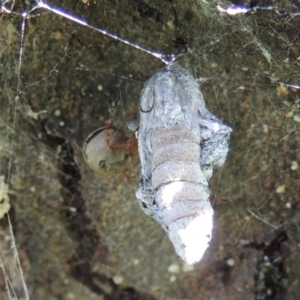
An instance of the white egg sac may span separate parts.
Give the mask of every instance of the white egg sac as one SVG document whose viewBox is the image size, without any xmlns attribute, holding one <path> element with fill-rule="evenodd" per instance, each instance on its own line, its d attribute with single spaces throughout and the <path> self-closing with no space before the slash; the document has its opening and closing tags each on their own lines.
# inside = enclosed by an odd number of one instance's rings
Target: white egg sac
<svg viewBox="0 0 300 300">
<path fill-rule="evenodd" d="M 141 164 L 141 177 L 136 195 L 143 211 L 157 221 L 167 233 L 178 255 L 185 261 L 190 264 L 200 261 L 211 240 L 213 223 L 213 210 L 209 201 L 210 193 L 208 183 L 215 165 L 221 166 L 225 161 L 228 150 L 228 144 L 231 128 L 223 123 L 206 109 L 202 94 L 194 77 L 186 70 L 176 64 L 172 64 L 159 71 L 147 81 L 141 94 L 140 105 L 140 125 L 137 133 L 139 153 Z"/>
</svg>

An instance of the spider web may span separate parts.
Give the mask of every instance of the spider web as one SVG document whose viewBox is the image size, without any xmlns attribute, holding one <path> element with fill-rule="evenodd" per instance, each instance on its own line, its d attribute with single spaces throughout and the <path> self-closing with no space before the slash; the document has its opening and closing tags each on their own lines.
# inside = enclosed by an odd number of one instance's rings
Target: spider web
<svg viewBox="0 0 300 300">
<path fill-rule="evenodd" d="M 6 217 L 1 220 L 1 236 L 0 253 L 2 272 L 0 279 L 1 299 L 26 299 L 26 292 L 22 278 L 22 270 L 30 299 L 98 299 L 100 294 L 105 299 L 184 299 L 218 299 L 294 299 L 299 293 L 299 233 L 298 229 L 299 195 L 299 97 L 300 31 L 299 2 L 283 1 L 273 4 L 260 2 L 256 11 L 230 16 L 226 11 L 229 3 L 197 1 L 85 1 L 48 1 L 49 9 L 36 8 L 37 1 L 2 1 L 2 12 L 0 16 L 1 106 L 0 123 L 0 144 L 1 174 L 9 188 L 7 194 L 2 187 L 0 196 L 10 198 L 10 228 Z M 138 178 L 124 183 L 115 191 L 114 186 L 118 177 L 104 177 L 94 174 L 83 162 L 81 150 L 85 138 L 94 130 L 105 125 L 112 116 L 112 122 L 123 123 L 137 118 L 139 95 L 145 81 L 165 64 L 154 56 L 129 46 L 83 24 L 80 20 L 85 20 L 89 25 L 105 30 L 153 52 L 166 54 L 184 53 L 186 40 L 188 51 L 177 60 L 199 79 L 208 108 L 233 128 L 229 153 L 225 166 L 220 170 L 216 170 L 210 185 L 215 214 L 212 243 L 199 264 L 189 268 L 180 261 L 160 226 L 142 213 L 134 196 Z M 113 114 L 121 98 L 124 109 L 121 113 Z M 69 13 L 75 20 L 58 15 L 57 11 Z M 254 7 L 254 3 L 243 3 L 249 11 Z M 23 268 L 18 267 L 17 252 Z"/>
</svg>

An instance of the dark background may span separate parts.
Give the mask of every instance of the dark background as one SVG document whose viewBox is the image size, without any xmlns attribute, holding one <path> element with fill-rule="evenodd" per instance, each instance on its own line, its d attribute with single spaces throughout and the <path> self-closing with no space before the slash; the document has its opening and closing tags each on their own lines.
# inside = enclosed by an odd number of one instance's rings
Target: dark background
<svg viewBox="0 0 300 300">
<path fill-rule="evenodd" d="M 76 23 L 42 9 L 33 11 L 25 24 L 24 45 L 21 41 L 22 12 L 28 11 L 35 5 L 33 1 L 19 1 L 14 4 L 12 13 L 0 13 L 0 171 L 9 185 L 11 205 L 10 216 L 23 271 L 31 299 L 293 299 L 299 295 L 299 179 L 300 173 L 299 162 L 300 90 L 278 83 L 299 84 L 300 48 L 300 16 L 283 14 L 300 12 L 300 3 L 296 1 L 275 1 L 282 15 L 272 10 L 260 10 L 254 13 L 231 16 L 218 12 L 217 5 L 227 8 L 229 3 L 213 1 L 138 1 L 66 1 L 47 3 L 86 20 L 89 24 L 106 30 L 145 48 L 166 54 L 181 53 L 178 63 L 190 70 L 199 81 L 208 107 L 217 116 L 233 128 L 227 161 L 222 169 L 215 170 L 211 185 L 211 198 L 214 208 L 214 227 L 212 241 L 200 263 L 188 270 L 177 256 L 170 242 L 158 224 L 142 213 L 135 198 L 139 169 L 131 182 L 124 182 L 114 191 L 118 176 L 107 177 L 94 174 L 84 163 L 81 150 L 84 140 L 93 130 L 106 125 L 111 116 L 113 123 L 137 119 L 139 95 L 145 81 L 165 65 L 156 58 Z M 14 290 L 19 300 L 25 298 L 12 248 L 7 219 L 0 222 L 1 260 L 3 273 L 0 277 L 1 299 L 9 299 L 7 289 Z M 261 2 L 247 5 L 266 7 L 272 2 Z M 22 68 L 18 70 L 18 58 L 22 49 Z M 123 110 L 116 109 L 117 103 L 123 103 Z M 14 2 L 6 2 L 4 7 L 11 7 Z"/>
</svg>

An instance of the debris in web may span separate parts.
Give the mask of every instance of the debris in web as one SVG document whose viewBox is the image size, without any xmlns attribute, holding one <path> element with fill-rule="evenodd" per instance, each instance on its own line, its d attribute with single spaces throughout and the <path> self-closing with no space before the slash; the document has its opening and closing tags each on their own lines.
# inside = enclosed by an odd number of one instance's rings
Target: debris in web
<svg viewBox="0 0 300 300">
<path fill-rule="evenodd" d="M 276 5 L 271 4 L 273 5 L 262 6 L 258 5 L 231 5 L 227 8 L 223 8 L 219 5 L 216 7 L 219 12 L 226 13 L 229 15 L 234 15 L 250 13 L 255 13 L 259 11 L 273 11 L 278 15 L 281 17 L 295 17 L 299 15 L 300 15 L 300 11 L 294 12 L 287 12 L 283 11 Z"/>
</svg>

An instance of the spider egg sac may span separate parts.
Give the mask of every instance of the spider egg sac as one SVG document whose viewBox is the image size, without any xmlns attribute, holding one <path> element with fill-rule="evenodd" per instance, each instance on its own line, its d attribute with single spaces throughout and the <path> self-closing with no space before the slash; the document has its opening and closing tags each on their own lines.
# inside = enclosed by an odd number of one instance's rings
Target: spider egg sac
<svg viewBox="0 0 300 300">
<path fill-rule="evenodd" d="M 209 179 L 211 178 L 214 166 L 220 166 L 224 164 L 228 150 L 228 144 L 231 128 L 223 123 L 206 109 L 202 94 L 194 77 L 186 70 L 176 64 L 172 64 L 155 73 L 145 84 L 141 94 L 140 103 L 140 126 L 137 134 L 139 153 L 141 164 L 141 176 L 136 196 L 143 211 L 160 223 L 173 244 L 178 255 L 190 265 L 200 261 L 211 240 L 213 223 L 213 210 L 210 203 Z"/>
</svg>

